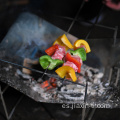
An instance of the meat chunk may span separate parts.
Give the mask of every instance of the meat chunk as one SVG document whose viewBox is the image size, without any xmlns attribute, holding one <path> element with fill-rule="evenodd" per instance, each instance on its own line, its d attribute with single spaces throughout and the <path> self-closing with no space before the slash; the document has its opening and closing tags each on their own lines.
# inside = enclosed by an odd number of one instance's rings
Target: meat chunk
<svg viewBox="0 0 120 120">
<path fill-rule="evenodd" d="M 79 56 L 75 55 L 72 55 L 73 58 L 77 60 L 77 61 L 81 63 L 81 66 L 83 64 L 82 60 Z"/>
<path fill-rule="evenodd" d="M 59 52 L 60 50 L 64 55 L 65 53 L 65 47 L 60 45 L 56 44 L 58 47 Z"/>
<path fill-rule="evenodd" d="M 68 66 L 72 67 L 75 71 L 76 73 L 78 71 L 78 67 L 72 62 L 67 61 L 67 62 L 62 65 L 64 66 Z"/>
<path fill-rule="evenodd" d="M 52 59 L 57 59 L 62 60 L 64 56 L 64 55 L 61 51 L 57 50 L 52 57 Z"/>
<path fill-rule="evenodd" d="M 58 45 L 58 49 L 57 49 L 52 57 L 52 59 L 57 59 L 62 60 L 65 55 L 65 47 L 60 45 Z M 57 45 L 57 44 L 56 43 L 56 45 Z"/>
</svg>

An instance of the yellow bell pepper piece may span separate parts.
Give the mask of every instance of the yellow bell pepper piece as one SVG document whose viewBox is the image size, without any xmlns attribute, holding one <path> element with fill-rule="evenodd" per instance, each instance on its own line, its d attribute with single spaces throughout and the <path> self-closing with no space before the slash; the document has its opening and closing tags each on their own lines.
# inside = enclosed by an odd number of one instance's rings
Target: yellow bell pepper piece
<svg viewBox="0 0 120 120">
<path fill-rule="evenodd" d="M 69 66 L 63 66 L 59 68 L 58 68 L 55 72 L 62 78 L 70 76 L 70 77 L 73 81 L 74 83 L 77 79 L 77 78 L 75 74 L 75 72 L 73 68 Z"/>
<path fill-rule="evenodd" d="M 79 39 L 81 40 L 77 40 L 74 44 L 74 49 L 76 49 L 82 45 L 84 45 L 86 49 L 86 53 L 89 53 L 91 50 L 89 45 L 85 40 Z"/>
<path fill-rule="evenodd" d="M 57 38 L 53 44 L 53 45 L 58 44 L 62 46 L 65 46 L 66 52 L 68 49 L 72 49 L 73 47 L 69 40 L 68 39 L 64 33 L 63 35 Z"/>
</svg>

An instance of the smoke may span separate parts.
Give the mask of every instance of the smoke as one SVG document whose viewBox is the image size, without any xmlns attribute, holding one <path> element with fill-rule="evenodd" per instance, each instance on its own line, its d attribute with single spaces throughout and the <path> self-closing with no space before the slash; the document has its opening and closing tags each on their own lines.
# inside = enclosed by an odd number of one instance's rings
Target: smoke
<svg viewBox="0 0 120 120">
<path fill-rule="evenodd" d="M 0 46 L 0 49 L 4 49 L 6 50 L 6 54 L 11 56 L 19 56 L 24 58 L 28 57 L 26 58 L 36 59 L 35 54 L 39 52 L 40 51 L 42 52 L 50 46 L 52 45 L 53 41 L 56 41 L 54 40 L 58 38 L 57 37 L 63 34 L 65 32 L 60 29 L 42 19 L 37 16 L 30 13 L 22 13 L 18 18 L 14 24 L 12 26 L 6 36 L 3 40 Z"/>
</svg>

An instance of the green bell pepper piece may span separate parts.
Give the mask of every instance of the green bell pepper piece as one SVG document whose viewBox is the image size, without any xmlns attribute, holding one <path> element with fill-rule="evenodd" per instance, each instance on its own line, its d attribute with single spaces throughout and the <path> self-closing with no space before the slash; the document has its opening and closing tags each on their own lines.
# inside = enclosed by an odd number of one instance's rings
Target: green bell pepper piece
<svg viewBox="0 0 120 120">
<path fill-rule="evenodd" d="M 72 50 L 70 50 L 70 52 L 72 55 L 76 55 L 80 57 L 82 60 L 83 61 L 87 60 L 86 59 L 86 52 L 84 48 L 80 48 L 74 51 Z"/>
<path fill-rule="evenodd" d="M 58 59 L 53 59 L 49 56 L 47 55 L 45 55 L 39 58 L 40 65 L 41 65 L 43 69 L 47 69 L 48 68 L 48 70 L 52 70 L 57 66 L 63 64 L 63 61 Z M 49 66 L 50 67 L 48 67 L 48 66 Z"/>
</svg>

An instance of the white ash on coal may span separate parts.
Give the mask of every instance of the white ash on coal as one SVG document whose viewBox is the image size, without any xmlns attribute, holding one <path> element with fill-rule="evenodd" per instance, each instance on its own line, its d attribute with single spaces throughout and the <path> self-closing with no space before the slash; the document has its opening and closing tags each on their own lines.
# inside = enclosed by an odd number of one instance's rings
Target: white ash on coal
<svg viewBox="0 0 120 120">
<path fill-rule="evenodd" d="M 72 101 L 79 100 L 83 101 L 84 99 L 85 91 L 85 87 L 77 84 L 71 83 L 66 82 L 66 84 L 63 84 L 63 82 L 58 80 L 56 81 L 57 87 L 50 87 L 50 85 L 49 82 L 47 83 L 48 82 L 44 80 L 44 82 L 43 83 L 31 82 L 31 78 L 30 75 L 27 75 L 27 76 L 18 70 L 17 69 L 17 74 L 23 77 L 24 78 L 29 79 L 27 83 L 27 84 L 31 86 L 31 88 L 42 96 L 45 100 L 54 99 L 54 98 L 58 100 L 63 99 L 69 100 Z M 94 69 L 94 68 L 83 65 L 81 69 L 81 73 L 76 75 L 78 79 L 77 82 L 80 83 L 85 84 L 86 82 L 86 78 L 85 73 L 87 70 L 89 80 L 88 82 L 88 86 L 87 93 L 88 97 L 94 96 L 100 96 L 105 92 L 106 88 L 106 87 L 103 86 L 103 83 L 101 79 L 103 77 L 103 73 L 98 69 Z M 45 86 L 44 88 L 40 85 L 44 84 Z M 46 84 L 47 84 L 49 84 L 47 87 Z M 40 79 L 39 77 L 38 80 Z M 108 84 L 107 82 L 106 84 Z"/>
</svg>

